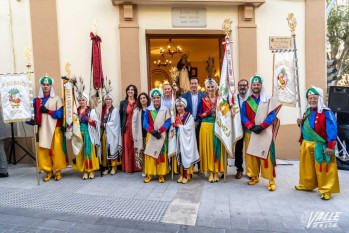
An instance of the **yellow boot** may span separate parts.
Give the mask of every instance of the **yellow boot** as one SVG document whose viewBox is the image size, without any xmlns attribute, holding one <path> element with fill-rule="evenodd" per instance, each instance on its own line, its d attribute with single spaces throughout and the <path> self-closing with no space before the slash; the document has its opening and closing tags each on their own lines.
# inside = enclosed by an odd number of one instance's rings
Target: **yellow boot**
<svg viewBox="0 0 349 233">
<path fill-rule="evenodd" d="M 55 176 L 55 180 L 57 181 L 61 180 L 62 177 L 60 171 L 56 171 Z"/>
<path fill-rule="evenodd" d="M 110 170 L 106 169 L 103 171 L 103 175 L 108 175 L 109 171 Z"/>
<path fill-rule="evenodd" d="M 93 171 L 89 173 L 89 179 L 91 179 L 95 178 L 95 172 Z"/>
<path fill-rule="evenodd" d="M 144 179 L 144 183 L 149 183 L 153 178 L 153 177 L 149 175 L 150 176 L 148 176 Z"/>
<path fill-rule="evenodd" d="M 213 172 L 210 172 L 208 180 L 211 184 L 212 183 L 214 182 Z"/>
<path fill-rule="evenodd" d="M 183 178 L 182 173 L 177 181 L 177 183 L 182 183 Z"/>
<path fill-rule="evenodd" d="M 330 200 L 331 196 L 330 193 L 322 193 L 321 195 L 321 199 L 324 200 Z"/>
<path fill-rule="evenodd" d="M 275 183 L 274 180 L 270 180 L 269 183 L 268 187 L 267 187 L 269 191 L 275 191 L 276 189 Z"/>
<path fill-rule="evenodd" d="M 214 182 L 219 182 L 219 178 L 217 173 L 214 173 L 214 174 L 213 178 Z"/>
<path fill-rule="evenodd" d="M 252 177 L 250 181 L 247 183 L 250 185 L 254 185 L 258 183 L 259 182 L 259 178 L 257 177 Z"/>
<path fill-rule="evenodd" d="M 43 179 L 44 183 L 45 182 L 49 181 L 52 177 L 52 172 L 46 172 L 46 175 Z"/>
<path fill-rule="evenodd" d="M 89 173 L 85 172 L 83 174 L 83 180 L 87 180 L 88 178 L 88 174 Z"/>
<path fill-rule="evenodd" d="M 187 183 L 189 179 L 188 178 L 188 170 L 184 170 L 183 172 L 183 176 L 182 181 L 181 183 L 186 184 Z"/>
<path fill-rule="evenodd" d="M 165 180 L 164 176 L 159 176 L 159 183 L 164 183 L 165 181 Z"/>
<path fill-rule="evenodd" d="M 117 174 L 116 173 L 116 167 L 112 167 L 110 174 L 113 175 Z"/>
</svg>

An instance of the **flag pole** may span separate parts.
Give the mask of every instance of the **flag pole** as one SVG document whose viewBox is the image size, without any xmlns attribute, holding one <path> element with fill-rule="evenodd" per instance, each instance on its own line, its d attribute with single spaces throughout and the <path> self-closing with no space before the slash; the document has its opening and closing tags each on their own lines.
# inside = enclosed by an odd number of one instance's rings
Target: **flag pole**
<svg viewBox="0 0 349 233">
<path fill-rule="evenodd" d="M 226 57 L 228 49 L 229 53 L 227 59 L 229 59 L 228 63 L 227 66 L 228 71 L 223 71 L 223 70 L 220 72 L 227 72 L 228 74 L 228 84 L 229 82 L 228 89 L 229 87 L 228 94 L 229 92 L 228 97 L 229 108 L 232 108 L 233 104 L 233 98 L 235 89 L 235 85 L 234 80 L 230 80 L 233 78 L 233 74 L 232 61 L 228 58 L 230 58 L 231 54 L 230 49 L 230 35 L 232 31 L 231 26 L 232 22 L 231 19 L 227 18 L 228 19 L 225 19 L 222 25 L 222 30 L 225 35 L 225 46 L 226 44 L 224 51 Z M 226 150 L 223 157 L 224 175 L 224 183 L 226 182 L 227 172 L 227 152 Z"/>
<path fill-rule="evenodd" d="M 293 13 L 289 13 L 287 18 L 286 18 L 288 22 L 288 25 L 290 29 L 293 40 L 294 57 L 295 65 L 294 63 L 295 69 L 295 75 L 297 82 L 296 88 L 297 88 L 298 105 L 299 109 L 299 115 L 300 119 L 302 117 L 301 108 L 300 90 L 299 85 L 300 85 L 299 81 L 298 64 L 297 50 L 296 41 L 296 37 L 295 30 L 297 25 L 297 21 Z"/>
<path fill-rule="evenodd" d="M 25 48 L 24 53 L 25 53 L 24 56 L 27 63 L 27 75 L 29 82 L 30 86 L 29 90 L 31 103 L 31 107 L 32 111 L 34 109 L 33 102 L 33 83 L 31 79 L 31 74 L 33 73 L 31 70 L 31 52 L 29 48 Z M 37 152 L 37 125 L 34 124 L 33 130 L 34 138 L 34 146 L 33 150 L 35 155 L 36 167 L 36 172 L 37 184 L 39 187 L 40 183 L 39 170 Z M 32 120 L 35 120 L 34 115 L 34 113 L 32 113 Z"/>
</svg>

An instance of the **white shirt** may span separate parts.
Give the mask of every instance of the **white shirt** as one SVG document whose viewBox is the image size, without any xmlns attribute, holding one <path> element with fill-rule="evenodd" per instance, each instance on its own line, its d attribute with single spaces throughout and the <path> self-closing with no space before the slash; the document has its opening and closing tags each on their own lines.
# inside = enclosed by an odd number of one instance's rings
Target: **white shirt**
<svg viewBox="0 0 349 233">
<path fill-rule="evenodd" d="M 164 103 L 161 103 L 169 109 L 171 108 L 171 104 L 172 100 L 171 98 L 167 99 L 164 97 L 163 96 L 162 101 Z"/>
<path fill-rule="evenodd" d="M 242 98 L 240 94 L 238 95 L 239 99 L 239 104 L 241 109 L 243 102 L 247 100 L 247 96 L 245 94 L 245 98 Z"/>
<path fill-rule="evenodd" d="M 198 93 L 195 94 L 191 93 L 192 102 L 192 106 L 193 114 L 192 114 L 194 118 L 195 119 L 196 119 L 198 106 Z"/>
</svg>

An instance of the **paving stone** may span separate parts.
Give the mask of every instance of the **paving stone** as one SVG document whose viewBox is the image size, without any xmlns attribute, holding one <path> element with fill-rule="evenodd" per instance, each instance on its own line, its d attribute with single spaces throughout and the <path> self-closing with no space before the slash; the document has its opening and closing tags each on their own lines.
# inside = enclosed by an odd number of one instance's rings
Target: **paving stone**
<svg viewBox="0 0 349 233">
<path fill-rule="evenodd" d="M 181 226 L 179 232 L 180 233 L 225 233 L 225 229 L 212 228 L 204 227 L 185 226 Z"/>
<path fill-rule="evenodd" d="M 157 223 L 141 221 L 137 223 L 137 229 L 144 230 L 148 230 L 156 232 L 178 232 L 180 228 L 180 225 L 174 224 L 169 224 Z"/>
</svg>

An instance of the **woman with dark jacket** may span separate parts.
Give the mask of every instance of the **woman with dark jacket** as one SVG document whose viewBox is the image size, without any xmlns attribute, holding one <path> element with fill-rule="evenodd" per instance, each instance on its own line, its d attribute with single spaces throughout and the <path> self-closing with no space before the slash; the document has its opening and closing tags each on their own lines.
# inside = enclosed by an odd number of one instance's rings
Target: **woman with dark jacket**
<svg viewBox="0 0 349 233">
<path fill-rule="evenodd" d="M 125 172 L 130 173 L 142 170 L 136 166 L 134 145 L 132 133 L 132 121 L 134 109 L 136 108 L 136 103 L 138 92 L 136 86 L 130 84 L 126 89 L 126 96 L 125 100 L 121 101 L 119 110 L 120 112 L 121 134 L 122 136 L 122 170 Z"/>
</svg>

